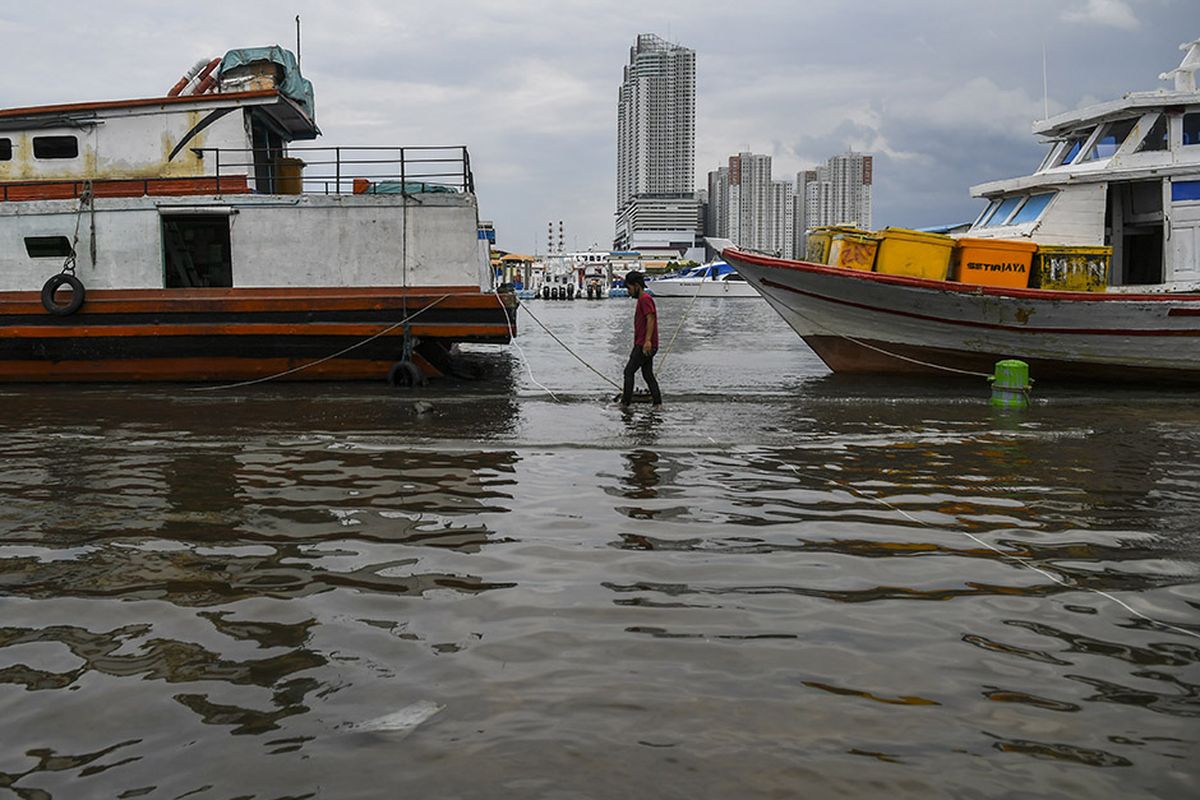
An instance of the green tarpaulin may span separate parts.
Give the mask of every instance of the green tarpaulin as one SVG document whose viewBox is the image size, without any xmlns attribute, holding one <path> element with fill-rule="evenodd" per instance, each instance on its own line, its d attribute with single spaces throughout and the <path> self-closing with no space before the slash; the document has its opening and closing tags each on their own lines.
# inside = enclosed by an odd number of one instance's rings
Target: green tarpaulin
<svg viewBox="0 0 1200 800">
<path fill-rule="evenodd" d="M 237 49 L 228 51 L 223 58 L 218 69 L 218 77 L 222 76 L 226 71 L 256 62 L 267 61 L 274 62 L 283 68 L 284 76 L 278 87 L 282 94 L 300 104 L 310 120 L 315 124 L 315 112 L 313 87 L 311 82 L 301 76 L 295 54 L 277 45 L 266 47 Z"/>
</svg>

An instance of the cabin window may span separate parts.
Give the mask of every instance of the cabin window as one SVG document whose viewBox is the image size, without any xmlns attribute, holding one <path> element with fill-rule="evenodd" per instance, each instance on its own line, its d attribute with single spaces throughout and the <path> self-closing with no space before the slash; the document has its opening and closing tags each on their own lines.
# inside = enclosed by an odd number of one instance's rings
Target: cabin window
<svg viewBox="0 0 1200 800">
<path fill-rule="evenodd" d="M 1168 131 L 1168 119 L 1166 115 L 1160 114 L 1139 146 L 1137 152 L 1165 151 L 1169 148 Z"/>
<path fill-rule="evenodd" d="M 1106 124 L 1087 153 L 1080 161 L 1091 161 L 1109 158 L 1114 155 L 1128 136 L 1136 123 L 1136 119 L 1126 119 Z"/>
<path fill-rule="evenodd" d="M 208 287 L 233 287 L 230 238 L 230 217 L 222 215 L 163 215 L 162 228 L 164 252 L 164 287 L 169 288 Z"/>
<path fill-rule="evenodd" d="M 12 159 L 12 143 L 10 138 L 0 138 L 0 161 L 7 161 Z"/>
<path fill-rule="evenodd" d="M 1045 156 L 1036 171 L 1039 172 L 1059 162 L 1055 160 L 1060 148 L 1064 144 L 1061 142 L 1053 142 Z"/>
<path fill-rule="evenodd" d="M 973 227 L 981 227 L 995 209 L 999 204 L 1000 200 L 992 200 L 985 208 L 973 225 Z"/>
<path fill-rule="evenodd" d="M 1055 193 L 1049 192 L 1045 193 L 1032 195 L 1013 216 L 1009 224 L 1014 225 L 1033 222 L 1037 220 L 1053 198 Z"/>
<path fill-rule="evenodd" d="M 1068 140 L 1068 145 L 1065 150 L 1063 157 L 1059 160 L 1058 165 L 1066 165 L 1072 163 L 1080 152 L 1083 146 L 1089 138 L 1093 129 L 1088 129 L 1077 136 Z"/>
<path fill-rule="evenodd" d="M 27 253 L 31 258 L 64 258 L 72 255 L 73 251 L 69 239 L 64 236 L 38 236 L 34 237 L 25 237 L 24 242 Z"/>
<path fill-rule="evenodd" d="M 1023 196 L 1014 196 L 1003 199 L 989 219 L 983 225 L 983 227 L 996 227 L 1004 224 L 1008 218 L 1023 200 Z"/>
<path fill-rule="evenodd" d="M 33 151 L 36 159 L 72 159 L 78 157 L 78 139 L 74 136 L 41 136 L 33 138 Z"/>
<path fill-rule="evenodd" d="M 1183 115 L 1183 143 L 1185 146 L 1200 145 L 1200 113 L 1189 113 Z"/>
</svg>

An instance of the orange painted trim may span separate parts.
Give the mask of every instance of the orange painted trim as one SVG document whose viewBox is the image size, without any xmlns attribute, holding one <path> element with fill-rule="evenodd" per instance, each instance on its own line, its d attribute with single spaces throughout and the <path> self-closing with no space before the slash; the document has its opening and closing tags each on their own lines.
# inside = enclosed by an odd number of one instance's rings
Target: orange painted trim
<svg viewBox="0 0 1200 800">
<path fill-rule="evenodd" d="M 115 382 L 138 381 L 187 381 L 191 382 L 238 381 L 270 376 L 311 363 L 311 359 L 192 358 L 188 359 L 153 359 L 44 362 L 40 361 L 0 361 L 0 382 Z M 321 363 L 279 379 L 291 381 L 320 380 L 385 380 L 393 361 L 365 360 L 340 358 Z"/>
<path fill-rule="evenodd" d="M 199 102 L 206 103 L 214 103 L 276 97 L 281 94 L 275 89 L 261 89 L 249 91 L 214 94 L 102 101 L 0 109 L 0 118 L 6 118 L 77 112 L 176 105 Z"/>
<path fill-rule="evenodd" d="M 152 325 L 107 325 L 103 326 L 43 325 L 0 326 L 0 339 L 42 338 L 46 339 L 155 337 L 178 336 L 350 336 L 366 338 L 380 333 L 396 323 L 303 323 L 293 324 L 243 323 L 175 324 L 169 322 Z M 410 325 L 413 334 L 433 338 L 452 338 L 458 336 L 503 336 L 511 332 L 504 324 L 436 323 L 423 324 L 418 320 Z M 397 327 L 383 336 L 402 338 L 404 333 L 403 327 Z"/>
<path fill-rule="evenodd" d="M 235 312 L 244 313 L 282 311 L 406 310 L 412 313 L 442 298 L 435 308 L 456 310 L 497 308 L 498 302 L 494 294 L 482 292 L 475 286 L 439 286 L 435 287 L 315 287 L 202 289 L 88 290 L 82 312 L 89 314 L 122 313 Z M 46 315 L 38 291 L 0 292 L 0 315 Z"/>
<path fill-rule="evenodd" d="M 116 198 L 121 197 L 215 195 L 250 193 L 247 177 L 243 175 L 222 176 L 218 184 L 216 177 L 123 179 L 93 181 L 93 192 L 96 197 Z M 0 181 L 0 201 L 14 202 L 65 199 L 75 199 L 79 196 L 86 179 L 68 181 L 53 181 L 30 183 L 6 184 Z"/>
</svg>

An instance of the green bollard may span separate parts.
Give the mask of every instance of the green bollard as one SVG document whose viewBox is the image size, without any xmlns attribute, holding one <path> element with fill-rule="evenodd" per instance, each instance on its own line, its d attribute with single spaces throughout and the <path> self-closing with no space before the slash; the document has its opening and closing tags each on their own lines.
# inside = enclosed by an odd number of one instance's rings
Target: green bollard
<svg viewBox="0 0 1200 800">
<path fill-rule="evenodd" d="M 1029 404 L 1029 393 L 1033 382 L 1029 377 L 1029 368 L 1027 363 L 1016 359 L 1006 359 L 996 363 L 993 376 L 988 379 L 992 384 L 991 405 L 1006 408 L 1027 408 Z"/>
</svg>

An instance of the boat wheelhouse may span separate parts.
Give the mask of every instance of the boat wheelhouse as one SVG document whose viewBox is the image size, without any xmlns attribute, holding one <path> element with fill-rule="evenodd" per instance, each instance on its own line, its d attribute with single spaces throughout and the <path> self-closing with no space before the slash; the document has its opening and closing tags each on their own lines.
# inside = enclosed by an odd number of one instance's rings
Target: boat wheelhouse
<svg viewBox="0 0 1200 800">
<path fill-rule="evenodd" d="M 1113 249 L 1108 285 L 1116 291 L 1192 291 L 1200 289 L 1200 98 L 1195 85 L 1195 68 L 1200 65 L 1200 44 L 1192 42 L 1181 67 L 1160 77 L 1176 79 L 1174 89 L 1131 93 L 1118 100 L 1055 116 L 1032 126 L 1035 134 L 1046 139 L 1046 153 L 1038 169 L 1030 176 L 987 183 L 972 188 L 972 194 L 989 202 L 964 236 L 1005 239 L 1028 239 L 1047 245 L 1109 246 Z"/>
<path fill-rule="evenodd" d="M 514 298 L 494 292 L 486 239 L 481 239 L 471 163 L 466 147 L 318 147 L 306 144 L 319 136 L 312 90 L 289 51 L 274 47 L 229 51 L 223 58 L 200 61 L 163 97 L 0 109 L 0 381 L 177 380 L 216 381 L 251 379 L 287 372 L 290 379 L 418 379 L 447 367 L 451 348 L 458 342 L 508 343 Z"/>
<path fill-rule="evenodd" d="M 1200 68 L 1199 40 L 1183 45 L 1186 54 L 1179 68 L 1159 77 L 1175 81 L 1172 89 L 1142 92 L 1035 123 L 1034 132 L 1046 138 L 1048 151 L 1032 175 L 975 186 L 972 193 L 987 200 L 986 209 L 957 239 L 908 230 L 856 237 L 871 245 L 875 260 L 852 266 L 781 260 L 726 247 L 722 252 L 834 372 L 988 374 L 996 360 L 1013 357 L 1029 361 L 1039 380 L 1079 379 L 1200 383 L 1200 96 L 1195 75 Z M 991 260 L 975 257 L 992 247 Z"/>
</svg>

